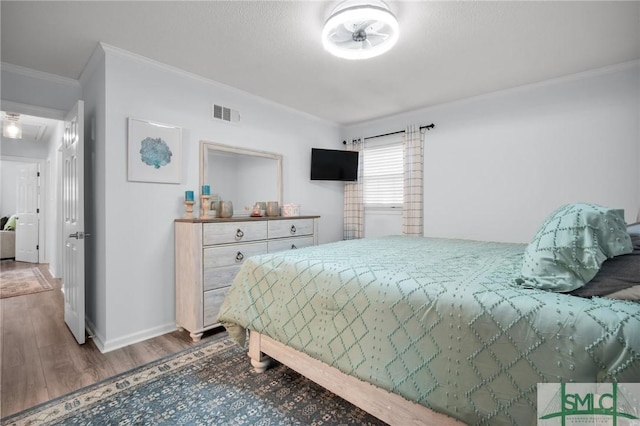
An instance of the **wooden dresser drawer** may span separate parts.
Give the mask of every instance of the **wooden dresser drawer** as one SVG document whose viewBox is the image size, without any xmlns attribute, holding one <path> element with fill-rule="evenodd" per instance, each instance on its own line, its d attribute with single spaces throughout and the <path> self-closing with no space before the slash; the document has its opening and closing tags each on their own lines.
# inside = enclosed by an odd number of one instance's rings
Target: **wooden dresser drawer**
<svg viewBox="0 0 640 426">
<path fill-rule="evenodd" d="M 235 243 L 267 239 L 267 221 L 260 221 L 258 222 L 244 222 L 222 223 L 205 223 L 203 226 L 203 245 L 209 245 Z"/>
<path fill-rule="evenodd" d="M 268 251 L 269 253 L 288 250 L 301 248 L 314 245 L 314 239 L 311 235 L 311 237 L 307 237 L 285 238 L 272 241 L 268 241 Z"/>
<path fill-rule="evenodd" d="M 206 291 L 230 286 L 233 280 L 240 269 L 240 265 L 236 266 L 230 266 L 218 268 L 204 268 L 204 279 L 203 283 L 204 291 Z"/>
<path fill-rule="evenodd" d="M 275 238 L 280 238 L 298 236 L 313 235 L 314 231 L 314 219 L 286 219 L 284 220 L 276 220 L 268 221 L 268 236 L 270 239 Z"/>
<path fill-rule="evenodd" d="M 240 266 L 246 258 L 254 255 L 267 253 L 267 241 L 262 242 L 228 245 L 207 247 L 203 249 L 204 271 L 206 276 L 209 270 L 227 266 Z"/>
<path fill-rule="evenodd" d="M 229 289 L 228 287 L 220 289 L 214 290 L 204 292 L 203 308 L 203 322 L 205 327 L 215 323 L 217 316 L 219 312 L 224 299 Z"/>
</svg>

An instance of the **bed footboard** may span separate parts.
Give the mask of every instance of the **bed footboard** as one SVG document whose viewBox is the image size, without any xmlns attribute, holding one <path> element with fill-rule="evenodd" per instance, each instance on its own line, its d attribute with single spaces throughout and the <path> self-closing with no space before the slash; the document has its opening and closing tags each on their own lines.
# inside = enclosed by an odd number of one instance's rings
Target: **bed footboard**
<svg viewBox="0 0 640 426">
<path fill-rule="evenodd" d="M 398 395 L 392 393 L 348 375 L 309 356 L 276 341 L 264 335 L 251 331 L 248 354 L 251 359 L 251 363 L 257 372 L 264 372 L 268 366 L 271 358 L 276 360 L 372 415 L 391 425 L 432 425 L 441 426 L 464 425 L 455 419 L 433 411 L 421 405 L 409 401 Z"/>
</svg>

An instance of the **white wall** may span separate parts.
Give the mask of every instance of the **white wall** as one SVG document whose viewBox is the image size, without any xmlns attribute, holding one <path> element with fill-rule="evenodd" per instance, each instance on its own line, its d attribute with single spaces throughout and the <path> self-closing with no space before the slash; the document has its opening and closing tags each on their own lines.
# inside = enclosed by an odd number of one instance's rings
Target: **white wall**
<svg viewBox="0 0 640 426">
<path fill-rule="evenodd" d="M 85 175 L 84 190 L 85 212 L 85 232 L 91 234 L 85 241 L 85 309 L 86 325 L 94 336 L 94 341 L 100 348 L 106 340 L 106 332 L 108 325 L 107 308 L 111 302 L 107 297 L 107 284 L 110 272 L 107 268 L 106 259 L 106 240 L 108 232 L 117 233 L 123 244 L 130 239 L 124 234 L 119 234 L 119 222 L 107 222 L 106 217 L 107 198 L 105 194 L 107 169 L 106 162 L 107 131 L 106 126 L 106 59 L 101 49 L 96 49 L 81 77 L 82 91 L 82 98 L 84 102 L 84 159 Z"/>
<path fill-rule="evenodd" d="M 65 78 L 5 63 L 1 63 L 1 71 L 0 84 L 2 88 L 2 99 L 3 105 L 8 102 L 61 111 L 69 111 L 81 95 L 81 88 L 78 81 Z M 62 119 L 64 116 L 41 115 L 48 118 Z M 32 111 L 15 111 L 32 115 L 40 115 Z"/>
<path fill-rule="evenodd" d="M 364 219 L 364 238 L 368 238 L 392 235 L 402 235 L 402 211 L 390 211 L 387 209 L 369 209 L 365 208 Z"/>
<path fill-rule="evenodd" d="M 403 129 L 408 124 L 436 124 L 435 128 L 425 134 L 425 236 L 514 242 L 528 242 L 546 216 L 560 205 L 575 202 L 590 202 L 624 209 L 627 222 L 635 221 L 640 208 L 640 139 L 639 132 L 640 66 L 637 61 L 555 80 L 425 109 L 348 127 L 343 130 L 342 139 L 380 134 Z"/>
<path fill-rule="evenodd" d="M 309 157 L 312 146 L 326 147 L 339 143 L 338 126 L 273 104 L 251 95 L 174 70 L 110 47 L 105 47 L 105 93 L 104 138 L 96 125 L 96 158 L 104 149 L 104 164 L 94 166 L 94 187 L 97 199 L 104 198 L 104 217 L 96 215 L 95 233 L 105 233 L 95 238 L 96 244 L 104 246 L 104 257 L 97 256 L 93 268 L 99 273 L 104 269 L 106 278 L 98 277 L 93 291 L 96 305 L 87 312 L 103 350 L 110 350 L 175 328 L 173 220 L 182 216 L 184 190 L 198 190 L 199 141 L 203 140 L 284 154 L 284 201 L 301 203 L 304 214 L 320 214 L 319 237 L 321 242 L 335 241 L 342 237 L 342 187 L 313 187 L 309 180 Z M 167 184 L 128 182 L 126 169 L 127 121 L 129 117 L 152 120 L 179 126 L 183 129 L 182 184 Z M 213 101 L 240 111 L 242 119 L 238 126 L 209 119 Z M 86 102 L 93 105 L 103 100 L 99 99 Z M 96 124 L 101 120 L 100 114 L 96 114 Z M 101 84 L 95 80 L 90 85 Z"/>
<path fill-rule="evenodd" d="M 0 137 L 0 151 L 3 156 L 22 157 L 36 159 L 46 159 L 48 156 L 48 144 L 39 141 L 24 139 L 12 139 Z"/>
</svg>

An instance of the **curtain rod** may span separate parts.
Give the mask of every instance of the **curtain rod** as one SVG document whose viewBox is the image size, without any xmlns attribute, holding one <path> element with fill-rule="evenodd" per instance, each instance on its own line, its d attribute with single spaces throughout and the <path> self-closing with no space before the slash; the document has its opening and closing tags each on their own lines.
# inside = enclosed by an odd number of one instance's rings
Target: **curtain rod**
<svg viewBox="0 0 640 426">
<path fill-rule="evenodd" d="M 405 133 L 405 130 L 399 130 L 401 131 L 397 131 L 383 134 L 366 137 L 363 139 L 370 139 L 387 136 L 396 134 Z M 430 130 L 434 128 L 436 124 L 432 123 L 431 124 L 419 127 L 420 130 L 425 129 Z M 347 141 L 343 141 L 343 144 L 347 145 Z"/>
</svg>

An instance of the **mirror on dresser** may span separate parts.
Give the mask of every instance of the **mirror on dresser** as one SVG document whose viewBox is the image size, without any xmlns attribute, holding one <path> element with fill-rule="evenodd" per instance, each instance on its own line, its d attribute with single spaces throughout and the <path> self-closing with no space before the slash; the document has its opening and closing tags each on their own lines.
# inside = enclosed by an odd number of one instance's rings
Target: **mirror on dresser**
<svg viewBox="0 0 640 426">
<path fill-rule="evenodd" d="M 217 194 L 220 200 L 233 201 L 234 217 L 249 215 L 256 201 L 277 201 L 282 206 L 282 155 L 273 153 L 230 146 L 207 141 L 200 141 L 200 186 L 206 184 L 210 185 L 212 198 Z"/>
</svg>

